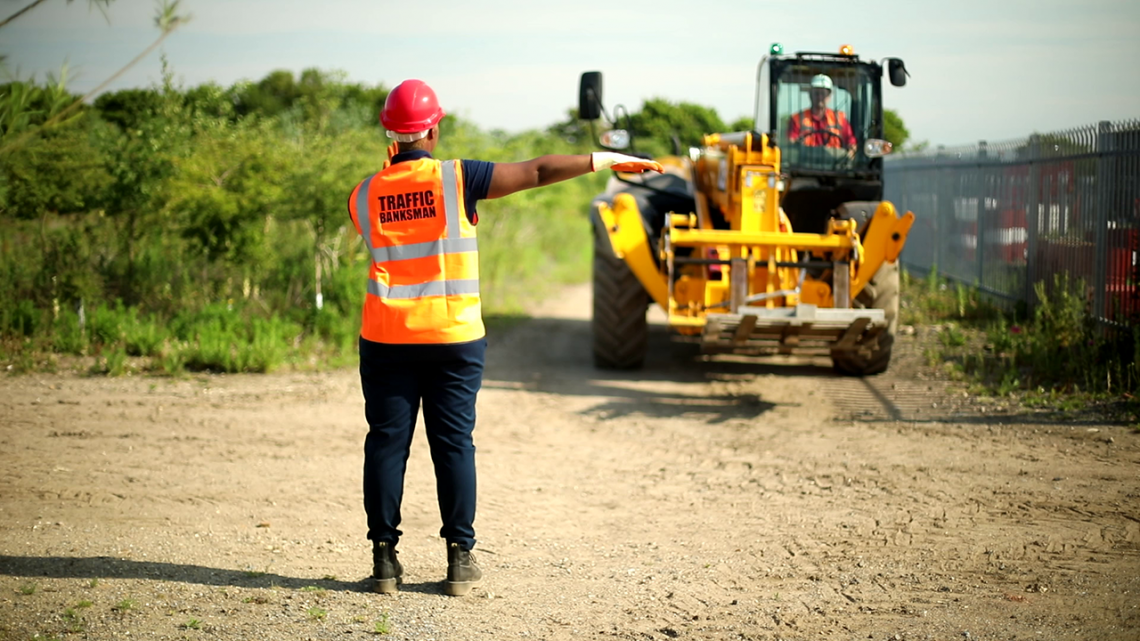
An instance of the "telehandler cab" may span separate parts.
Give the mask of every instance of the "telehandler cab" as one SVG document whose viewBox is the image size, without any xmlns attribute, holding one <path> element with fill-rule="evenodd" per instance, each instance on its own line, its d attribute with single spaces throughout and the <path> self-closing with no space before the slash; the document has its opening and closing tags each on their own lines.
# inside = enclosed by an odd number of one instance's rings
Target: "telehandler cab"
<svg viewBox="0 0 1140 641">
<path fill-rule="evenodd" d="M 593 272 L 593 354 L 597 367 L 629 370 L 642 366 L 648 346 L 646 308 L 653 301 L 665 311 L 669 327 L 690 340 L 699 340 L 704 352 L 753 355 L 798 354 L 829 356 L 838 372 L 855 375 L 878 374 L 889 367 L 899 305 L 899 255 L 915 216 L 909 212 L 899 217 L 891 203 L 882 200 L 882 157 L 892 149 L 883 138 L 880 64 L 860 59 L 845 45 L 838 54 L 812 53 L 783 54 L 779 44 L 758 65 L 754 131 L 705 134 L 701 147 L 658 159 L 668 169 L 663 175 L 616 175 L 592 204 L 591 217 L 595 233 Z M 579 117 L 591 123 L 601 115 L 615 127 L 602 105 L 601 73 L 583 73 L 579 89 Z M 599 137 L 603 148 L 636 150 L 631 130 L 610 128 Z M 907 75 L 901 59 L 888 58 L 886 66 L 892 85 L 904 86 Z"/>
</svg>

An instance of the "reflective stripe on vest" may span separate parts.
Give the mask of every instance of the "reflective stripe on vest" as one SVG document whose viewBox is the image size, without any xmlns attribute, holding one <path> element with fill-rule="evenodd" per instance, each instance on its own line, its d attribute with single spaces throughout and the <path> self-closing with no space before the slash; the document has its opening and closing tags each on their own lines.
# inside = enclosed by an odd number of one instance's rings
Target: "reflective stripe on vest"
<svg viewBox="0 0 1140 641">
<path fill-rule="evenodd" d="M 384 263 L 415 259 L 444 254 L 452 254 L 477 251 L 477 238 L 460 238 L 454 239 L 448 238 L 427 242 L 396 246 L 370 248 L 372 260 L 377 263 Z"/>
<path fill-rule="evenodd" d="M 451 160 L 442 163 L 441 174 L 448 239 L 461 239 L 459 211 L 457 177 L 455 166 L 457 161 Z"/>
<path fill-rule="evenodd" d="M 368 283 L 368 293 L 382 298 L 406 300 L 430 296 L 446 296 L 472 294 L 479 294 L 479 280 L 473 279 L 434 281 L 413 285 L 407 285 L 390 287 L 369 278 Z"/>
<path fill-rule="evenodd" d="M 369 212 L 369 187 L 373 177 L 369 176 L 362 182 L 358 191 L 356 208 L 358 221 L 361 227 L 362 235 L 374 262 L 382 263 L 423 258 L 433 256 L 478 251 L 477 238 L 462 238 L 460 228 L 457 179 L 454 160 L 441 162 L 441 174 L 443 194 L 443 204 L 448 238 L 413 244 L 381 247 L 372 247 L 371 234 L 371 218 Z"/>
</svg>

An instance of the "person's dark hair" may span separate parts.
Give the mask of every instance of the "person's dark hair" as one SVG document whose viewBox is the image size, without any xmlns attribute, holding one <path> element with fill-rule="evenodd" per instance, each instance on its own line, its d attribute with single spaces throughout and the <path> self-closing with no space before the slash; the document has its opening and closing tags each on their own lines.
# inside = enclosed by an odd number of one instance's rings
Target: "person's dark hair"
<svg viewBox="0 0 1140 641">
<path fill-rule="evenodd" d="M 404 142 L 397 142 L 398 150 L 401 153 L 414 150 L 426 148 L 428 141 L 427 137 L 415 141 L 406 143 Z"/>
</svg>

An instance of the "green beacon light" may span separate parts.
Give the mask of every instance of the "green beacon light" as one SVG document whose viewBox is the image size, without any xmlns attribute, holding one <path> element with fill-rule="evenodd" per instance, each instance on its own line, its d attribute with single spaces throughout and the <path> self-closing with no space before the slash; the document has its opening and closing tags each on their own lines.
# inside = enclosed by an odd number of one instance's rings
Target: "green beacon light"
<svg viewBox="0 0 1140 641">
<path fill-rule="evenodd" d="M 779 55 L 783 53 L 783 46 L 779 43 L 772 43 L 770 50 L 770 55 Z"/>
</svg>

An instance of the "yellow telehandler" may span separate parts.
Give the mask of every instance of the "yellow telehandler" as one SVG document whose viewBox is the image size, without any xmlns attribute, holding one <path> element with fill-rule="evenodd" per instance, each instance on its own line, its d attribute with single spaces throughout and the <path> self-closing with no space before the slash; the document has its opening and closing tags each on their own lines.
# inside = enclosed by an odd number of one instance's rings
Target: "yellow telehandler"
<svg viewBox="0 0 1140 641">
<path fill-rule="evenodd" d="M 647 305 L 655 302 L 666 312 L 668 325 L 678 334 L 700 342 L 704 352 L 754 355 L 797 354 L 830 356 L 837 371 L 853 375 L 878 374 L 889 367 L 899 305 L 899 270 L 896 262 L 914 219 L 912 212 L 899 216 L 891 203 L 882 200 L 882 156 L 891 151 L 883 136 L 880 64 L 860 59 L 845 45 L 838 54 L 802 53 L 784 55 L 779 44 L 758 65 L 754 131 L 707 134 L 700 147 L 658 159 L 666 168 L 664 175 L 615 175 L 591 208 L 596 243 L 593 267 L 593 351 L 596 366 L 630 370 L 642 366 L 648 346 Z M 601 115 L 614 126 L 602 105 L 600 72 L 583 73 L 579 89 L 579 116 L 592 124 Z M 604 148 L 636 151 L 631 130 L 610 127 L 599 139 Z M 893 85 L 904 86 L 907 74 L 901 59 L 887 58 L 887 69 Z"/>
</svg>

